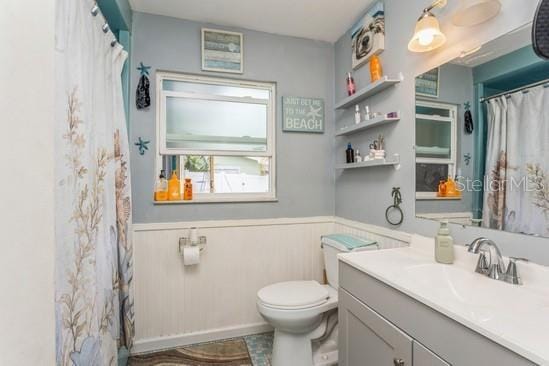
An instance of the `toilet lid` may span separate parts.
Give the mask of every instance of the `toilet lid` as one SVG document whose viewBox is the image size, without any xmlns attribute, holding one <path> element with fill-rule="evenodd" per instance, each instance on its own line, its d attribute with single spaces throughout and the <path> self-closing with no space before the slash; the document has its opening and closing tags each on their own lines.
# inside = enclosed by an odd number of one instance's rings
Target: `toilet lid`
<svg viewBox="0 0 549 366">
<path fill-rule="evenodd" d="M 262 288 L 258 293 L 258 297 L 260 301 L 269 306 L 281 308 L 304 308 L 319 305 L 327 301 L 329 294 L 326 288 L 315 281 L 291 281 L 278 283 Z"/>
</svg>

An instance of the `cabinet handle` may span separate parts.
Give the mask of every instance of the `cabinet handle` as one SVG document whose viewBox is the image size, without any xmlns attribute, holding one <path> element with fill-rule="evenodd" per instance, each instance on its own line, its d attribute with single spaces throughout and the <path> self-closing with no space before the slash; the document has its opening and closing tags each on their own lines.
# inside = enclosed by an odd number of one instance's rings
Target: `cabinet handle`
<svg viewBox="0 0 549 366">
<path fill-rule="evenodd" d="M 405 363 L 403 359 L 398 359 L 396 358 L 392 361 L 394 361 L 394 366 L 405 366 Z"/>
</svg>

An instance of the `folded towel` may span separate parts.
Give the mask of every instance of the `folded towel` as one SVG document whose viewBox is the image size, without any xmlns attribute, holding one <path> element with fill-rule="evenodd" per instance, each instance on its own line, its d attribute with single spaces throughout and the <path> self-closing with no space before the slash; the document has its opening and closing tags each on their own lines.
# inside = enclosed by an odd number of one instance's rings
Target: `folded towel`
<svg viewBox="0 0 549 366">
<path fill-rule="evenodd" d="M 351 251 L 355 249 L 360 248 L 371 246 L 377 246 L 377 242 L 375 241 L 351 235 L 345 234 L 331 234 L 322 236 L 322 243 L 327 244 L 331 244 L 330 242 L 338 244 L 344 246 L 347 250 Z"/>
</svg>

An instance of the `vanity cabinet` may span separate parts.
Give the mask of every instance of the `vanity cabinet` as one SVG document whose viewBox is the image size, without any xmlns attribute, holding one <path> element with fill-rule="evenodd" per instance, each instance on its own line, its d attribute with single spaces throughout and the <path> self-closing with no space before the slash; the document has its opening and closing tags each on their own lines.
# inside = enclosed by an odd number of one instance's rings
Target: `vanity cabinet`
<svg viewBox="0 0 549 366">
<path fill-rule="evenodd" d="M 345 263 L 339 261 L 339 366 L 462 366 L 483 365 L 516 366 L 537 365 L 532 362 L 420 302 L 375 278 Z"/>
</svg>

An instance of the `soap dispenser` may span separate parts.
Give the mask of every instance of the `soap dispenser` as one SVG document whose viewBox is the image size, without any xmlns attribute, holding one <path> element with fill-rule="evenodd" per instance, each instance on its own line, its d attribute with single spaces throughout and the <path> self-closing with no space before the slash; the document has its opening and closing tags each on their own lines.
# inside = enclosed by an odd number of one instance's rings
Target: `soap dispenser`
<svg viewBox="0 0 549 366">
<path fill-rule="evenodd" d="M 450 231 L 448 225 L 448 221 L 441 221 L 439 230 L 435 239 L 435 260 L 440 263 L 447 264 L 453 264 L 454 260 L 454 250 L 453 239 L 450 235 Z"/>
</svg>

